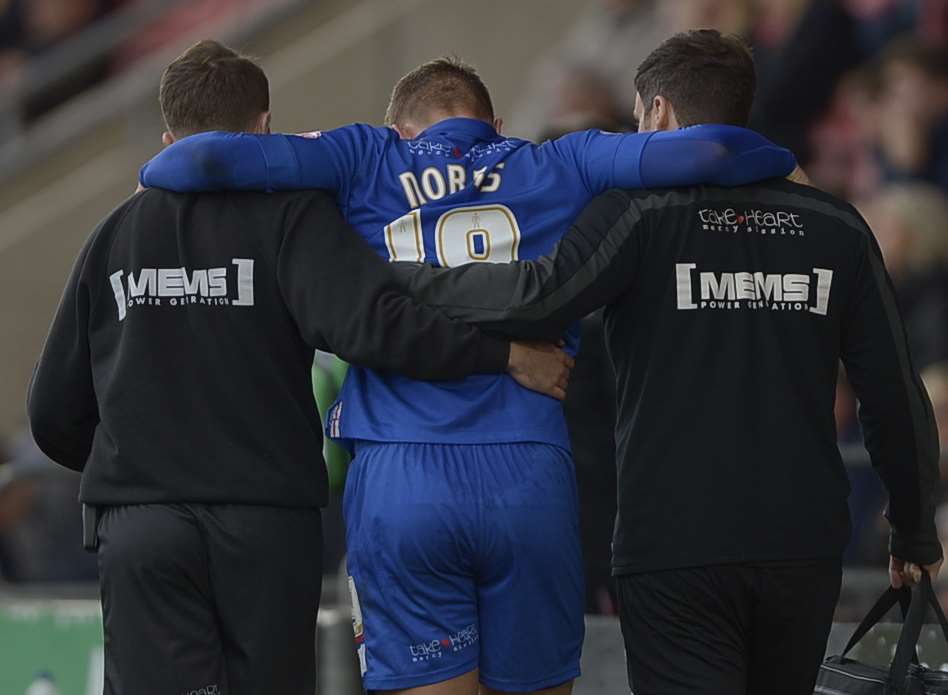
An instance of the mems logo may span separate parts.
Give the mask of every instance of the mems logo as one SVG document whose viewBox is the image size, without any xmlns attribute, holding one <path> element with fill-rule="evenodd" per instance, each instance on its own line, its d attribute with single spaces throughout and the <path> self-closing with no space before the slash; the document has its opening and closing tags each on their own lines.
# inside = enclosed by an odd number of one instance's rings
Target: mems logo
<svg viewBox="0 0 948 695">
<path fill-rule="evenodd" d="M 233 258 L 231 267 L 226 266 L 213 268 L 189 270 L 183 267 L 171 268 L 142 268 L 136 273 L 119 270 L 109 276 L 118 310 L 118 321 L 124 320 L 128 310 L 140 306 L 160 306 L 183 307 L 191 305 L 220 306 L 254 306 L 254 259 Z M 236 296 L 231 297 L 231 277 Z"/>
<path fill-rule="evenodd" d="M 827 315 L 833 276 L 833 270 L 815 268 L 808 274 L 789 273 L 785 274 L 754 272 L 698 272 L 696 263 L 677 263 L 675 267 L 677 290 L 677 309 L 682 310 L 734 310 L 741 309 L 783 311 L 804 311 L 823 316 Z"/>
</svg>

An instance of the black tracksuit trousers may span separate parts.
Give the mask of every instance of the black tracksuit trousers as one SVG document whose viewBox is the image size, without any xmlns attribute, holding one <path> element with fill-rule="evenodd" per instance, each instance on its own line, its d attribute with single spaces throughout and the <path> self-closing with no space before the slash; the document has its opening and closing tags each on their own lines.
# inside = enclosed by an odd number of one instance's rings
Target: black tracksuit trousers
<svg viewBox="0 0 948 695">
<path fill-rule="evenodd" d="M 315 634 L 322 573 L 322 535 L 319 509 L 238 505 L 154 504 L 103 508 L 98 527 L 98 553 L 105 632 L 105 695 L 259 695 L 266 693 L 313 695 L 316 689 Z"/>
<path fill-rule="evenodd" d="M 810 562 L 794 562 L 718 565 L 623 575 L 616 578 L 630 686 L 635 695 L 811 695 L 826 645 L 841 584 L 841 560 L 817 560 Z"/>
</svg>

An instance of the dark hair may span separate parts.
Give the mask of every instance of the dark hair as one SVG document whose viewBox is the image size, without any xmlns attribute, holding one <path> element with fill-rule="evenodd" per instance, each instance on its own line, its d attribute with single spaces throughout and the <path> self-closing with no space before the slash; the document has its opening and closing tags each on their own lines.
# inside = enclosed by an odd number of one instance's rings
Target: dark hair
<svg viewBox="0 0 948 695">
<path fill-rule="evenodd" d="M 209 130 L 223 130 L 237 132 L 249 129 L 260 114 L 269 110 L 269 85 L 266 75 L 256 63 L 215 41 L 205 40 L 194 45 L 173 61 L 162 73 L 158 100 L 167 129 L 178 136 Z"/>
<path fill-rule="evenodd" d="M 455 57 L 444 57 L 424 63 L 401 78 L 394 87 L 385 118 L 386 124 L 403 123 L 412 119 L 423 119 L 427 113 L 439 110 L 450 111 L 462 108 L 473 116 L 482 120 L 493 121 L 494 115 L 491 97 L 486 87 L 474 68 Z"/>
<path fill-rule="evenodd" d="M 881 62 L 884 68 L 897 63 L 907 64 L 921 71 L 933 79 L 948 80 L 948 50 L 939 45 L 922 43 L 913 36 L 903 36 L 890 44 L 881 56 Z"/>
<path fill-rule="evenodd" d="M 642 100 L 647 115 L 650 111 L 654 97 L 659 95 L 670 101 L 680 125 L 684 126 L 702 123 L 716 123 L 747 126 L 756 88 L 756 73 L 750 50 L 740 38 L 708 29 L 701 29 L 678 34 L 665 41 L 644 60 L 638 69 L 635 80 L 636 89 Z"/>
</svg>

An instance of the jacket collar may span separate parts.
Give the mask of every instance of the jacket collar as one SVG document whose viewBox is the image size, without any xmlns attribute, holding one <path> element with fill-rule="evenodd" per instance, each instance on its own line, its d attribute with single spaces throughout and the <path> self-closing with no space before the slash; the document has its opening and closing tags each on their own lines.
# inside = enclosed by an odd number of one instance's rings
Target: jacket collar
<svg viewBox="0 0 948 695">
<path fill-rule="evenodd" d="M 492 125 L 480 120 L 470 118 L 456 117 L 443 120 L 429 127 L 417 135 L 415 139 L 430 138 L 443 138 L 453 141 L 465 141 L 473 143 L 494 140 L 501 138 Z"/>
</svg>

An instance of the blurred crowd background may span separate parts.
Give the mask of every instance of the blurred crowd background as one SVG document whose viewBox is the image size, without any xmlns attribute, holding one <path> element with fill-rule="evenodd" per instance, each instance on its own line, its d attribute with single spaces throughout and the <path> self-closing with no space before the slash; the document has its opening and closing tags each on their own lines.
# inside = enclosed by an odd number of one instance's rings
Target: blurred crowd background
<svg viewBox="0 0 948 695">
<path fill-rule="evenodd" d="M 133 67 L 140 59 L 176 39 L 184 30 L 203 25 L 212 26 L 215 20 L 250 4 L 253 0 L 196 0 L 187 3 L 149 2 L 145 0 L 0 0 L 0 89 L 8 98 L 3 110 L 12 110 L 22 125 L 28 125 L 78 94 L 118 73 Z M 101 44 L 96 41 L 96 33 L 122 22 L 134 21 L 136 30 L 106 51 L 97 50 Z M 66 69 L 56 71 L 55 78 L 38 90 L 33 88 L 42 74 L 50 72 L 64 53 L 74 57 Z"/>
<path fill-rule="evenodd" d="M 507 134 L 541 140 L 579 129 L 635 130 L 632 114 L 636 65 L 661 41 L 674 32 L 696 27 L 714 27 L 744 36 L 754 49 L 760 79 L 752 126 L 793 151 L 815 185 L 854 202 L 874 228 L 895 285 L 915 361 L 935 405 L 943 450 L 948 446 L 948 0 L 590 0 L 585 3 L 563 0 L 584 7 L 558 34 L 544 37 L 544 50 L 522 65 L 511 66 L 516 84 L 502 87 L 509 100 L 495 105 L 507 118 Z M 15 141 L 83 94 L 135 68 L 137 63 L 198 28 L 213 36 L 217 21 L 238 17 L 263 3 L 253 0 L 197 0 L 185 3 L 158 3 L 145 0 L 0 0 L 0 147 Z M 55 467 L 38 452 L 27 431 L 7 437 L 0 466 L 0 580 L 11 583 L 93 581 L 96 559 L 79 551 L 76 477 Z M 600 317 L 593 315 L 584 322 L 584 345 L 566 406 L 573 438 L 581 491 L 590 613 L 615 611 L 609 575 L 609 547 L 615 495 L 612 450 L 613 385 L 602 346 Z M 841 373 L 837 406 L 838 432 L 852 481 L 853 541 L 847 555 L 848 568 L 883 568 L 886 558 L 885 496 L 863 452 L 854 398 Z M 330 567 L 342 557 L 337 506 L 330 509 Z M 124 22 L 135 28 L 103 50 L 98 35 Z M 500 22 L 511 3 L 486 3 Z M 841 618 L 852 618 L 861 607 L 842 605 Z M 948 503 L 940 517 L 948 540 Z M 423 60 L 438 55 L 413 47 Z M 461 54 L 477 65 L 479 54 Z M 60 287 L 65 276 L 48 280 Z"/>
</svg>

